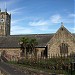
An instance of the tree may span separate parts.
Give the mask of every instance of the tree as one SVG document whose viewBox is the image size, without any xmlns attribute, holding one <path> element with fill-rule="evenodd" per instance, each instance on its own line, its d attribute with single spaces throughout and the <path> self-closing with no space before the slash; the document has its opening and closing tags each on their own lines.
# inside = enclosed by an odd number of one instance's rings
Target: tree
<svg viewBox="0 0 75 75">
<path fill-rule="evenodd" d="M 35 57 L 36 53 L 35 46 L 39 43 L 36 41 L 37 40 L 33 38 L 31 39 L 23 37 L 20 39 L 20 42 L 21 48 L 23 55 L 24 53 L 27 59 L 28 54 L 33 54 Z"/>
<path fill-rule="evenodd" d="M 27 54 L 26 48 L 29 40 L 29 38 L 22 37 L 20 40 L 20 42 L 22 53 L 21 51 L 22 56 L 26 56 Z"/>
<path fill-rule="evenodd" d="M 35 47 L 38 43 L 36 39 L 34 37 L 32 40 L 31 38 L 29 42 L 30 46 L 30 52 L 35 56 L 36 56 L 36 52 Z"/>
</svg>

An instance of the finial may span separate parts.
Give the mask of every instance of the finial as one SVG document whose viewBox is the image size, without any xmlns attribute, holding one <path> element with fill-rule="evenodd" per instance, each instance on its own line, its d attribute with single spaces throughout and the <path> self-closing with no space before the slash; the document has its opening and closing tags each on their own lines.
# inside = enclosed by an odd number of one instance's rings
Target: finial
<svg viewBox="0 0 75 75">
<path fill-rule="evenodd" d="M 7 8 L 6 3 L 5 1 L 5 12 L 7 12 Z"/>
<path fill-rule="evenodd" d="M 62 21 L 61 23 L 61 27 L 64 27 L 64 23 Z"/>
</svg>

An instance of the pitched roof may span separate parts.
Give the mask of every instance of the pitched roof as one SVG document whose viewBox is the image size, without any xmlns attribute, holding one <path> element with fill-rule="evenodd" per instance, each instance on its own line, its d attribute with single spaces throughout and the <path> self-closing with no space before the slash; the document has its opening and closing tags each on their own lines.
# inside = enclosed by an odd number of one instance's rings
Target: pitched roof
<svg viewBox="0 0 75 75">
<path fill-rule="evenodd" d="M 59 33 L 64 34 L 62 32 L 63 30 L 65 35 L 68 34 L 72 37 L 73 40 L 74 38 L 73 42 L 75 43 L 75 33 L 73 34 L 67 30 L 68 29 L 64 27 L 63 22 L 61 26 L 62 27 L 60 27 L 50 40 L 49 40 L 47 44 L 53 44 L 51 43 L 56 41 L 53 40 L 56 38 L 58 39 L 59 38 L 55 36 L 58 35 L 59 37 Z M 61 35 L 60 34 L 60 36 L 61 36 Z M 52 41 L 53 42 L 51 42 L 51 41 Z"/>
<path fill-rule="evenodd" d="M 19 42 L 20 38 L 25 37 L 31 38 L 35 38 L 37 40 L 38 44 L 36 47 L 45 47 L 47 43 L 52 37 L 54 34 L 32 34 L 28 35 L 11 35 L 6 37 L 4 36 L 0 37 L 0 48 L 16 48 L 20 47 Z"/>
<path fill-rule="evenodd" d="M 0 36 L 0 48 L 19 48 L 20 46 L 19 42 L 22 37 L 35 38 L 37 40 L 38 44 L 36 47 L 45 47 L 46 45 L 50 40 L 53 36 L 55 34 L 32 34 L 28 35 L 16 35 L 4 36 Z M 75 38 L 75 34 L 71 34 L 74 36 Z"/>
</svg>

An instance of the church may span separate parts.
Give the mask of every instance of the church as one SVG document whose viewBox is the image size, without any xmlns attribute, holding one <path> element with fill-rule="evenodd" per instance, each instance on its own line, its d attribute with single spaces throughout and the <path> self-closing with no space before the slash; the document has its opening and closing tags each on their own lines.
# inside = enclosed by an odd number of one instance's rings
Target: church
<svg viewBox="0 0 75 75">
<path fill-rule="evenodd" d="M 46 57 L 51 56 L 62 55 L 66 54 L 64 55 L 70 55 L 71 53 L 75 53 L 75 34 L 74 34 L 70 32 L 64 27 L 63 22 L 60 28 L 58 29 L 56 33 L 52 34 L 37 34 L 21 35 L 10 35 L 10 29 L 11 25 L 10 27 L 11 21 L 11 13 L 10 15 L 7 11 L 3 12 L 0 10 L 0 57 L 4 51 L 6 53 L 6 57 L 9 59 L 15 58 L 16 59 L 20 57 L 21 57 L 21 51 L 20 47 L 21 47 L 19 43 L 19 39 L 23 37 L 31 38 L 35 38 L 37 40 L 38 44 L 39 45 L 35 45 L 37 46 L 35 47 L 37 51 L 37 56 L 43 57 L 42 56 Z"/>
</svg>

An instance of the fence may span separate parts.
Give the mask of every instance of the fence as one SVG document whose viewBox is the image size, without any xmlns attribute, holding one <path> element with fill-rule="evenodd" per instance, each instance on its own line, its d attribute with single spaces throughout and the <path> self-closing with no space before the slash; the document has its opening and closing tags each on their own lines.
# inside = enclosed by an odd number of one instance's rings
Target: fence
<svg viewBox="0 0 75 75">
<path fill-rule="evenodd" d="M 48 56 L 48 58 L 37 56 L 39 57 L 35 58 L 32 57 L 28 59 L 22 59 L 18 61 L 19 64 L 23 64 L 27 66 L 34 67 L 34 68 L 43 69 L 49 72 L 57 74 L 62 74 L 69 75 L 75 75 L 75 73 L 74 74 L 72 73 L 75 72 L 75 64 L 74 62 L 75 60 L 75 54 L 72 54 L 65 56 L 66 55 L 62 56 L 63 55 L 59 56 L 57 53 L 56 56 Z"/>
</svg>

